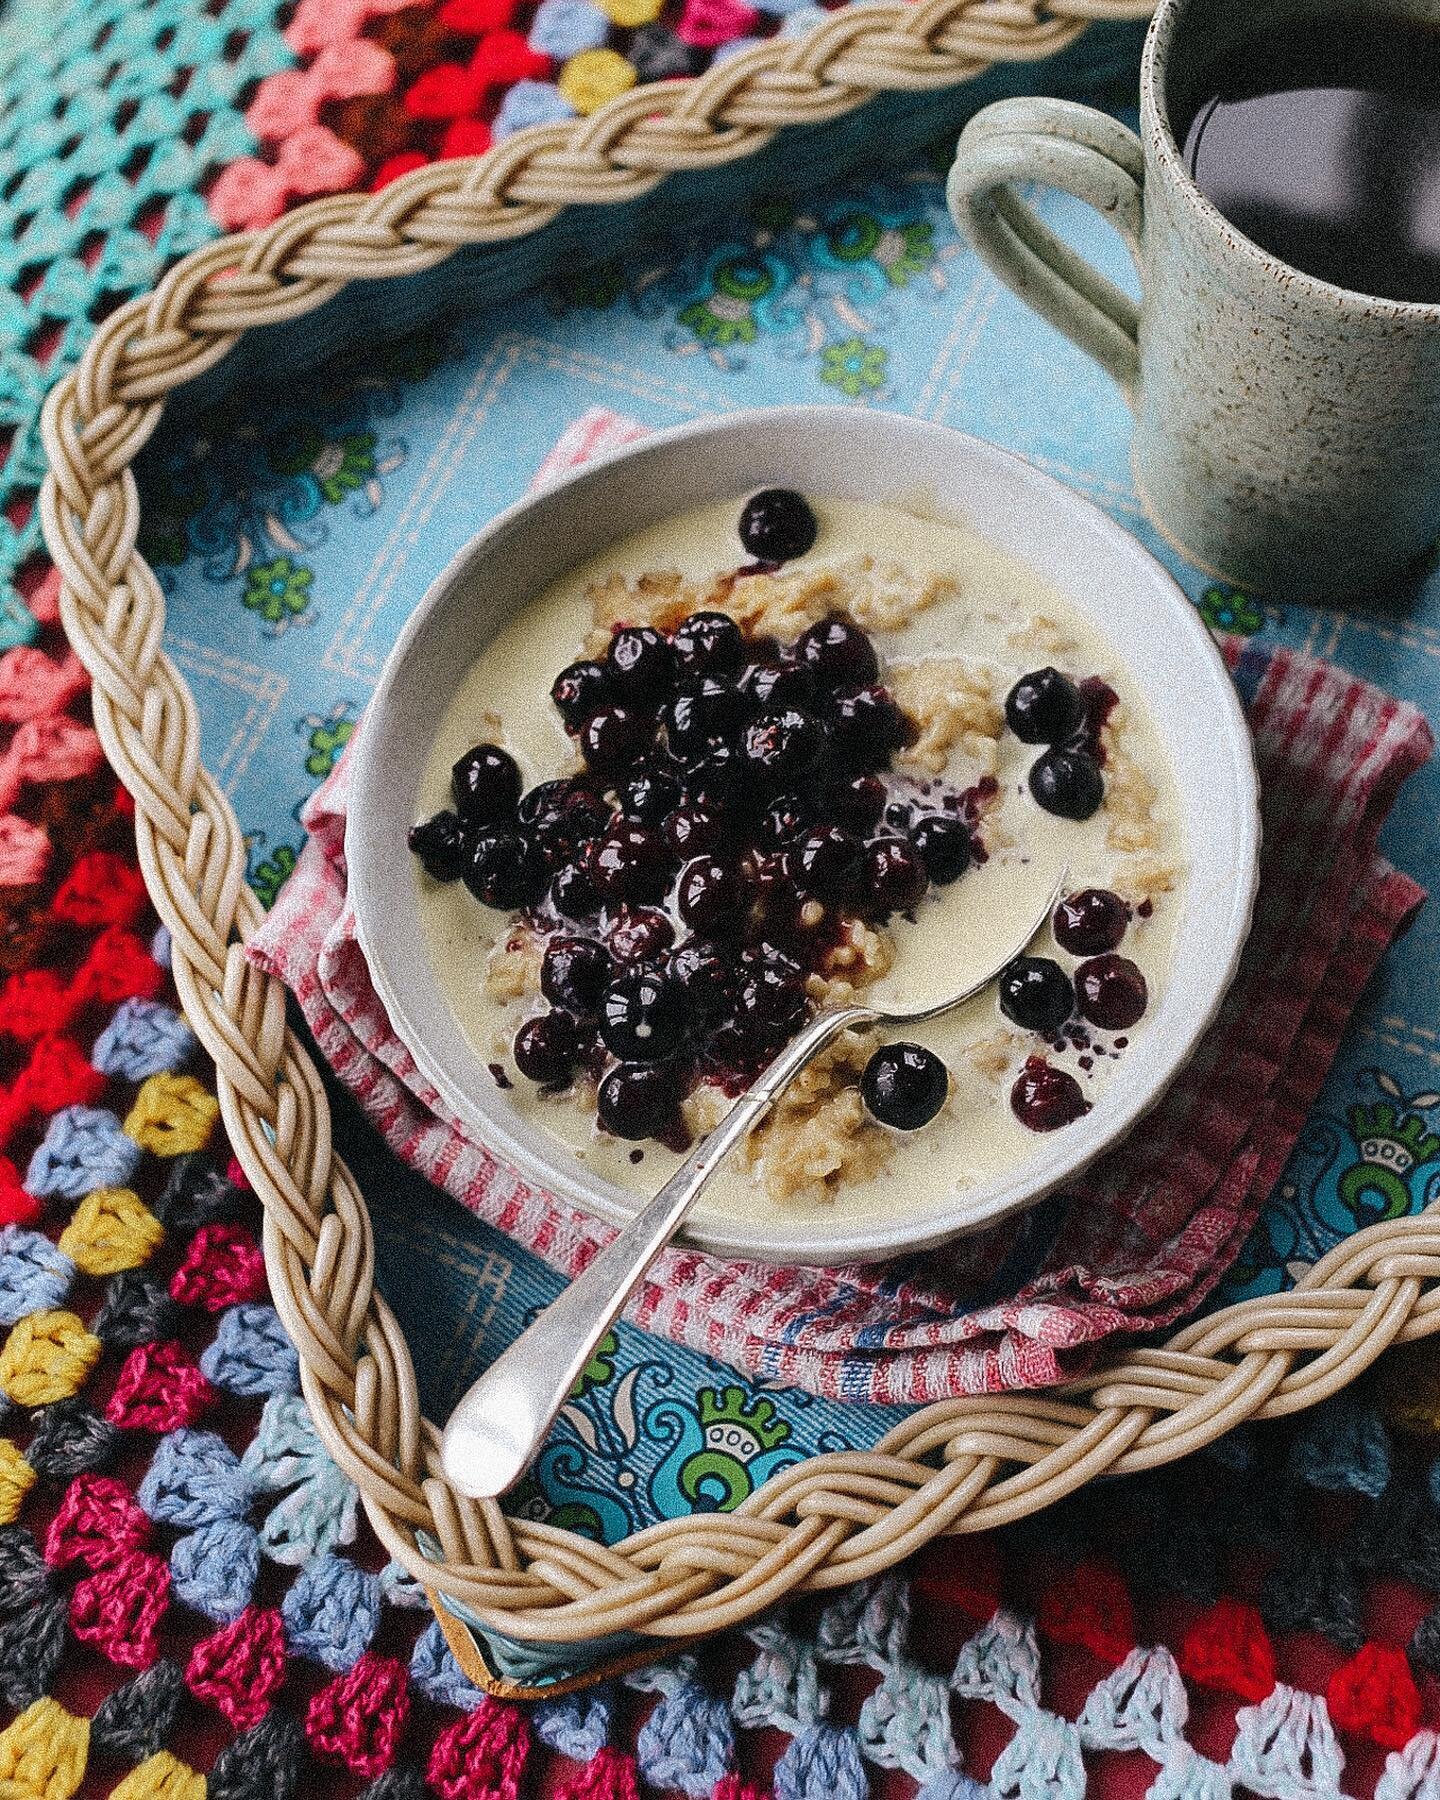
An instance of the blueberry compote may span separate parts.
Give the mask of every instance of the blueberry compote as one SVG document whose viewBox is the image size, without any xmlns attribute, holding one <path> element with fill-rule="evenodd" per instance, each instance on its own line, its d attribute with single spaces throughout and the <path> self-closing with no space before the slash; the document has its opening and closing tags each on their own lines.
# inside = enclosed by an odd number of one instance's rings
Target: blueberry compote
<svg viewBox="0 0 1440 1800">
<path fill-rule="evenodd" d="M 855 922 L 911 913 L 932 885 L 951 885 L 985 855 L 979 825 L 996 783 L 985 780 L 963 793 L 891 771 L 892 758 L 914 729 L 886 687 L 881 658 L 866 632 L 839 615 L 818 622 L 789 647 L 748 633 L 724 612 L 694 612 L 667 634 L 648 626 L 619 626 L 604 657 L 573 663 L 556 678 L 550 693 L 583 772 L 523 791 L 512 758 L 494 745 L 477 745 L 456 765 L 455 808 L 414 828 L 410 845 L 433 879 L 463 878 L 479 899 L 520 912 L 542 946 L 541 991 L 548 1008 L 521 1024 L 512 1049 L 519 1073 L 544 1087 L 566 1087 L 581 1071 L 596 1083 L 599 1124 L 615 1136 L 684 1145 L 683 1101 L 701 1081 L 738 1093 L 793 1034 L 812 1006 L 806 983 Z M 904 1066 L 878 1065 L 870 1084 L 877 1115 L 911 1129 L 940 1106 L 948 1079 L 938 1059 L 918 1049 Z M 746 550 L 772 564 L 804 552 L 814 535 L 803 498 L 769 489 L 750 503 L 741 529 Z"/>
</svg>

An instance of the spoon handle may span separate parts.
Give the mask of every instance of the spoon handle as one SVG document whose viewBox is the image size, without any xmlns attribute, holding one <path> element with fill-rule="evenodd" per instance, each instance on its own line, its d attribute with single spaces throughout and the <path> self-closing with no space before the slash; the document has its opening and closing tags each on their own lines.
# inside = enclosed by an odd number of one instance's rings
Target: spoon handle
<svg viewBox="0 0 1440 1800">
<path fill-rule="evenodd" d="M 454 1487 L 472 1498 L 496 1498 L 513 1486 L 532 1462 L 554 1420 L 606 1332 L 613 1326 L 652 1262 L 670 1240 L 727 1154 L 760 1120 L 814 1052 L 849 1025 L 875 1019 L 872 1009 L 852 1006 L 821 1011 L 779 1055 L 634 1218 L 482 1374 L 459 1401 L 444 1430 L 440 1452 L 443 1471 Z"/>
</svg>

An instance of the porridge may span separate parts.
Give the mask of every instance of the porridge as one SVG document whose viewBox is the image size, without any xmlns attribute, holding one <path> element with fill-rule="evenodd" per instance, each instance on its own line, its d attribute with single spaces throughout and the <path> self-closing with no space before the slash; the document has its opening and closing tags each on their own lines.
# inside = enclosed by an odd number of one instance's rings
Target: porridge
<svg viewBox="0 0 1440 1800">
<path fill-rule="evenodd" d="M 1150 721 L 1129 698 L 1116 651 L 1038 576 L 967 529 L 886 507 L 772 491 L 684 514 L 620 542 L 537 597 L 487 645 L 443 715 L 420 782 L 420 820 L 411 832 L 429 952 L 463 1028 L 517 1108 L 546 1125 L 602 1178 L 651 1192 L 817 1007 L 867 994 L 881 1004 L 914 1004 L 963 986 L 991 965 L 1066 868 L 1065 895 L 1034 944 L 986 991 L 904 1043 L 847 1030 L 806 1069 L 712 1183 L 709 1203 L 734 1215 L 817 1203 L 860 1213 L 971 1184 L 1023 1162 L 1037 1138 L 1081 1118 L 1146 1026 L 1164 982 L 1184 885 L 1183 847 L 1170 769 Z"/>
</svg>

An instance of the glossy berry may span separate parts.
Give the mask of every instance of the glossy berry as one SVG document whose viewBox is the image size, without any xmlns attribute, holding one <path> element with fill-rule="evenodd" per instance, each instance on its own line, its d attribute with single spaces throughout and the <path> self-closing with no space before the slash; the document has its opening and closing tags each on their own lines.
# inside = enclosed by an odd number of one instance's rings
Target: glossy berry
<svg viewBox="0 0 1440 1800">
<path fill-rule="evenodd" d="M 802 495 L 790 489 L 770 488 L 756 493 L 745 503 L 740 516 L 738 528 L 740 540 L 746 552 L 758 561 L 777 564 L 802 556 L 813 547 L 818 529 L 814 513 Z"/>
<path fill-rule="evenodd" d="M 815 717 L 795 708 L 787 708 L 779 712 L 762 714 L 746 727 L 743 740 L 743 757 L 748 769 L 772 788 L 787 787 L 813 772 L 824 754 L 826 739 L 825 729 Z"/>
<path fill-rule="evenodd" d="M 682 791 L 678 781 L 663 772 L 646 769 L 622 783 L 617 793 L 619 811 L 624 818 L 647 825 L 659 825 L 681 801 Z"/>
<path fill-rule="evenodd" d="M 569 860 L 581 844 L 607 827 L 610 821 L 610 809 L 602 797 L 572 781 L 555 781 L 542 784 L 522 797 L 517 815 L 521 823 L 525 824 L 555 866 Z"/>
<path fill-rule="evenodd" d="M 638 706 L 658 700 L 669 688 L 674 678 L 675 656 L 670 643 L 661 633 L 649 626 L 623 627 L 613 635 L 607 654 L 606 667 L 612 691 L 623 704 Z"/>
<path fill-rule="evenodd" d="M 540 979 L 541 991 L 551 1003 L 580 1017 L 593 1016 L 612 975 L 611 958 L 604 946 L 592 939 L 567 936 L 551 940 L 543 955 Z"/>
<path fill-rule="evenodd" d="M 835 822 L 843 828 L 863 836 L 869 834 L 880 821 L 886 805 L 886 787 L 878 777 L 870 774 L 861 774 L 844 780 L 828 792 L 827 799 L 828 808 Z"/>
<path fill-rule="evenodd" d="M 749 777 L 744 759 L 729 741 L 716 740 L 687 766 L 685 773 L 686 798 L 693 804 L 717 816 L 722 816 L 743 799 Z"/>
<path fill-rule="evenodd" d="M 620 1059 L 651 1062 L 666 1059 L 679 1048 L 686 1034 L 686 1011 L 682 996 L 662 972 L 647 967 L 620 975 L 605 992 L 600 1005 L 600 1033 L 605 1046 Z"/>
<path fill-rule="evenodd" d="M 855 837 L 836 826 L 816 826 L 795 844 L 793 852 L 795 871 L 800 885 L 808 893 L 823 901 L 837 905 L 850 897 L 859 878 L 863 855 L 862 845 Z"/>
<path fill-rule="evenodd" d="M 920 854 L 931 882 L 940 885 L 952 883 L 965 873 L 971 863 L 973 850 L 969 829 L 962 820 L 943 814 L 930 814 L 917 820 L 910 832 L 911 843 Z"/>
<path fill-rule="evenodd" d="M 868 772 L 887 766 L 890 756 L 906 741 L 907 729 L 904 716 L 885 687 L 874 684 L 837 695 L 831 704 L 828 715 L 832 742 L 841 761 L 856 772 Z"/>
<path fill-rule="evenodd" d="M 876 682 L 879 675 L 878 659 L 870 639 L 863 631 L 843 619 L 832 617 L 811 626 L 796 643 L 796 657 L 811 673 L 818 685 L 828 690 L 863 687 Z"/>
<path fill-rule="evenodd" d="M 744 921 L 748 898 L 744 876 L 735 865 L 706 855 L 688 862 L 681 871 L 676 892 L 676 904 L 681 917 L 692 929 L 709 935 L 738 930 Z"/>
<path fill-rule="evenodd" d="M 765 809 L 758 823 L 757 834 L 760 844 L 772 847 L 782 847 L 792 842 L 805 832 L 811 822 L 810 811 L 801 797 L 793 793 L 785 793 L 773 799 Z"/>
<path fill-rule="evenodd" d="M 724 1005 L 731 983 L 733 963 L 713 945 L 693 938 L 672 953 L 666 965 L 668 979 L 682 994 L 687 1005 L 701 1015 L 709 1015 Z"/>
<path fill-rule="evenodd" d="M 614 961 L 623 965 L 655 960 L 662 956 L 673 945 L 675 934 L 674 927 L 666 913 L 654 907 L 622 905 L 616 909 L 605 928 L 605 943 Z"/>
<path fill-rule="evenodd" d="M 609 698 L 609 683 L 605 668 L 598 661 L 584 659 L 567 666 L 556 678 L 551 688 L 551 697 L 567 730 L 575 734 L 590 716 Z"/>
<path fill-rule="evenodd" d="M 670 813 L 664 821 L 662 834 L 666 845 L 680 857 L 685 858 L 717 849 L 725 839 L 725 829 L 720 815 L 695 802 L 686 802 Z"/>
<path fill-rule="evenodd" d="M 486 905 L 503 910 L 510 910 L 535 905 L 547 890 L 549 871 L 542 851 L 529 835 L 513 829 L 498 828 L 480 834 L 472 840 L 463 879 L 472 893 Z"/>
<path fill-rule="evenodd" d="M 1048 958 L 1020 956 L 1003 971 L 998 984 L 998 1004 L 1004 1016 L 1025 1030 L 1048 1034 L 1058 1030 L 1072 1015 L 1075 997 L 1070 979 L 1060 965 Z"/>
<path fill-rule="evenodd" d="M 703 753 L 713 741 L 724 736 L 739 723 L 747 705 L 737 687 L 728 677 L 707 675 L 685 682 L 667 703 L 663 713 L 666 736 L 672 754 L 682 759 Z"/>
<path fill-rule="evenodd" d="M 527 1021 L 519 1029 L 513 1042 L 513 1056 L 519 1072 L 529 1080 L 545 1086 L 559 1086 L 569 1081 L 579 1052 L 579 1038 L 575 1021 L 563 1012 L 552 1011 Z"/>
<path fill-rule="evenodd" d="M 882 919 L 894 912 L 907 912 L 916 906 L 926 891 L 927 879 L 923 862 L 907 842 L 896 837 L 881 837 L 872 840 L 865 848 L 856 885 L 863 906 L 874 916 Z"/>
<path fill-rule="evenodd" d="M 1129 911 L 1124 901 L 1108 890 L 1089 888 L 1063 898 L 1057 907 L 1052 922 L 1055 937 L 1061 947 L 1075 956 L 1093 956 L 1115 949 L 1122 939 L 1127 928 Z"/>
<path fill-rule="evenodd" d="M 673 1128 L 677 1120 L 681 1086 L 674 1071 L 661 1064 L 622 1062 L 601 1080 L 597 1094 L 597 1119 L 602 1128 L 616 1136 L 631 1141 L 662 1135 Z"/>
<path fill-rule="evenodd" d="M 1075 683 L 1054 668 L 1048 666 L 1021 677 L 1010 690 L 1005 702 L 1006 721 L 1016 736 L 1024 743 L 1054 745 L 1071 736 L 1086 722 L 1084 701 Z"/>
<path fill-rule="evenodd" d="M 497 823 L 513 815 L 522 790 L 520 771 L 513 758 L 500 747 L 490 744 L 472 746 L 452 767 L 452 791 L 460 818 L 469 826 Z"/>
<path fill-rule="evenodd" d="M 1090 1109 L 1079 1083 L 1066 1071 L 1055 1068 L 1042 1058 L 1030 1058 L 1013 1084 L 1010 1095 L 1011 1108 L 1021 1123 L 1032 1131 L 1045 1132 L 1060 1128 L 1084 1116 Z"/>
<path fill-rule="evenodd" d="M 649 741 L 650 728 L 639 714 L 621 706 L 607 704 L 594 713 L 583 725 L 578 734 L 581 753 L 588 768 L 597 775 L 608 778 L 618 776 L 640 756 Z"/>
<path fill-rule="evenodd" d="M 902 1131 L 913 1131 L 932 1121 L 944 1104 L 949 1090 L 949 1073 L 943 1061 L 929 1049 L 913 1043 L 901 1042 L 882 1046 L 869 1058 L 861 1078 L 861 1096 L 868 1111 L 880 1123 Z"/>
<path fill-rule="evenodd" d="M 901 800 L 891 800 L 886 803 L 882 816 L 884 825 L 891 831 L 901 835 L 908 834 L 915 820 L 916 813 L 914 804 Z"/>
<path fill-rule="evenodd" d="M 745 640 L 740 628 L 728 615 L 717 611 L 693 613 L 677 627 L 671 640 L 675 668 L 681 676 L 719 675 L 730 676 L 739 672 L 745 656 Z"/>
<path fill-rule="evenodd" d="M 464 871 L 466 859 L 466 846 L 459 818 L 453 811 L 445 810 L 410 828 L 407 838 L 408 847 L 418 858 L 427 875 L 439 882 L 450 883 L 460 878 Z"/>
<path fill-rule="evenodd" d="M 576 921 L 591 918 L 599 908 L 600 902 L 599 896 L 589 878 L 577 864 L 569 863 L 559 868 L 552 879 L 548 896 L 551 905 L 561 917 Z"/>
<path fill-rule="evenodd" d="M 1088 753 L 1079 750 L 1051 749 L 1042 754 L 1032 766 L 1029 775 L 1030 790 L 1039 807 L 1054 815 L 1078 821 L 1090 818 L 1100 808 L 1104 795 L 1104 783 L 1099 764 Z"/>
<path fill-rule="evenodd" d="M 1145 977 L 1137 965 L 1129 959 L 1115 954 L 1104 954 L 1081 963 L 1075 973 L 1075 988 L 1079 1010 L 1087 1020 L 1107 1031 L 1126 1031 L 1142 1017 L 1149 1002 Z"/>
<path fill-rule="evenodd" d="M 744 672 L 740 680 L 741 691 L 757 710 L 771 712 L 793 707 L 803 709 L 813 704 L 815 685 L 809 670 L 802 664 L 792 659 L 752 663 Z"/>
<path fill-rule="evenodd" d="M 651 827 L 622 823 L 586 845 L 581 866 L 603 900 L 639 902 L 661 900 L 670 881 L 672 857 L 661 835 Z"/>
</svg>

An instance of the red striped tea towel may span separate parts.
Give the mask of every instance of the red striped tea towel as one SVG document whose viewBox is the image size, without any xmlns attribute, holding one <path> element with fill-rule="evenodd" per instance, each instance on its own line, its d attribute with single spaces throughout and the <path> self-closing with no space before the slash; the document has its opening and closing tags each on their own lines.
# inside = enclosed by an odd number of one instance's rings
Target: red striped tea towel
<svg viewBox="0 0 1440 1800">
<path fill-rule="evenodd" d="M 637 1324 L 762 1377 L 793 1383 L 835 1399 L 903 1404 L 1053 1384 L 1081 1370 L 1103 1340 L 1160 1328 L 1198 1305 L 1239 1252 L 1307 1117 L 1367 978 L 1425 896 L 1375 852 L 1375 837 L 1402 781 L 1430 755 L 1431 733 L 1417 710 L 1310 657 L 1229 642 L 1224 650 L 1248 709 L 1261 774 L 1266 840 L 1256 918 L 1236 983 L 1199 1052 L 1143 1127 L 1073 1184 L 1070 1200 L 933 1253 L 881 1267 L 793 1270 L 730 1262 L 678 1247 L 660 1257 L 629 1311 Z M 613 1231 L 527 1183 L 463 1132 L 416 1069 L 373 992 L 347 901 L 343 841 L 349 774 L 348 753 L 303 814 L 310 840 L 249 955 L 293 990 L 321 1050 L 399 1155 L 503 1232 L 567 1275 L 576 1272 Z M 575 423 L 543 464 L 536 481 L 643 433 L 633 422 L 597 410 Z"/>
</svg>

